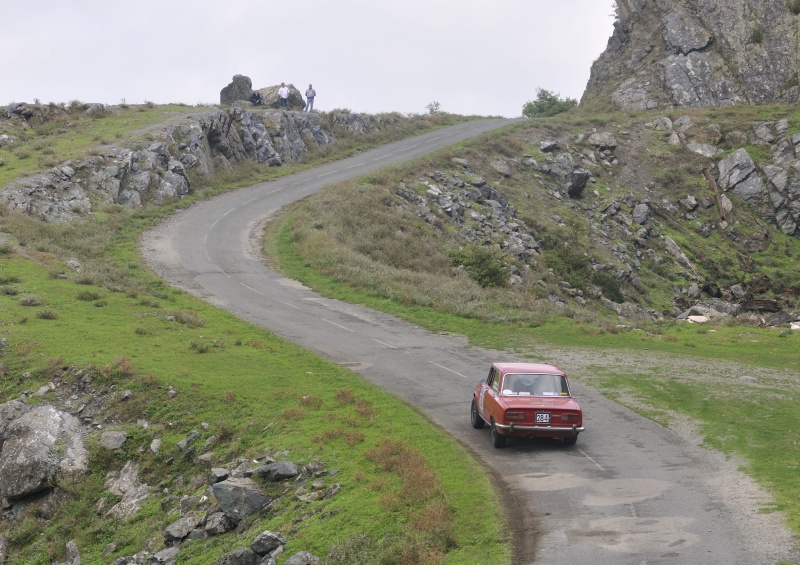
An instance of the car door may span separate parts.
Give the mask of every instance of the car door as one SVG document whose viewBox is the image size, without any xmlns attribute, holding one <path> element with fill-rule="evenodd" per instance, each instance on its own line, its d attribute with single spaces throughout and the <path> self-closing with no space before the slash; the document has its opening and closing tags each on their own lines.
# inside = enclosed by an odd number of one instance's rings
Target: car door
<svg viewBox="0 0 800 565">
<path fill-rule="evenodd" d="M 499 386 L 500 374 L 494 367 L 490 371 L 485 384 L 482 388 L 479 405 L 479 412 L 485 421 L 490 422 L 497 403 L 497 397 Z"/>
</svg>

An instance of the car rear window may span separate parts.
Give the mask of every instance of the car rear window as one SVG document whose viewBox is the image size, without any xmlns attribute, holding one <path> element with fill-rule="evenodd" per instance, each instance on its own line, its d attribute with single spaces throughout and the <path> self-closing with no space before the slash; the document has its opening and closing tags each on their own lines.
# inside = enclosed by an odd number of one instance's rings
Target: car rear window
<svg viewBox="0 0 800 565">
<path fill-rule="evenodd" d="M 502 390 L 502 395 L 535 396 L 570 396 L 566 379 L 563 375 L 543 374 L 506 374 L 503 379 Z"/>
</svg>

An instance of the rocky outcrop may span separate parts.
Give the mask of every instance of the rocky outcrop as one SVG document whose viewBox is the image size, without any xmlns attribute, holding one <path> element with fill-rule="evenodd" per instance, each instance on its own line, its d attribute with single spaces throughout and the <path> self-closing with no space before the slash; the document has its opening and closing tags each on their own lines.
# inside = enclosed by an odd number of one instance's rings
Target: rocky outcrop
<svg viewBox="0 0 800 565">
<path fill-rule="evenodd" d="M 238 163 L 249 160 L 274 166 L 287 162 L 301 162 L 308 149 L 308 144 L 327 146 L 333 143 L 333 137 L 319 126 L 313 114 L 272 110 L 251 111 L 235 107 L 224 110 L 218 109 L 191 118 L 158 135 L 159 139 L 135 149 L 120 147 L 110 149 L 103 154 L 66 162 L 47 173 L 14 181 L 0 190 L 0 203 L 47 221 L 68 221 L 88 215 L 99 206 L 115 204 L 133 208 L 183 197 L 191 192 L 191 175 L 210 175 L 217 171 L 230 170 Z"/>
<path fill-rule="evenodd" d="M 273 86 L 262 88 L 256 91 L 261 96 L 262 104 L 269 108 L 281 108 L 281 100 L 278 91 L 281 85 L 273 85 Z M 297 111 L 302 111 L 306 103 L 301 92 L 292 84 L 286 84 L 289 91 L 288 101 L 289 109 Z"/>
<path fill-rule="evenodd" d="M 800 98 L 797 70 L 800 59 L 800 37 L 796 34 L 799 16 L 790 2 L 768 0 L 617 0 L 619 18 L 605 51 L 593 64 L 589 81 L 581 102 L 611 102 L 618 108 L 628 110 L 656 109 L 680 106 L 689 107 L 723 106 L 737 104 L 796 103 Z"/>
<path fill-rule="evenodd" d="M 508 178 L 521 177 L 531 198 L 561 202 L 584 217 L 593 241 L 605 251 L 590 260 L 589 283 L 578 289 L 560 279 L 549 300 L 560 305 L 597 300 L 624 319 L 655 319 L 665 314 L 638 304 L 644 285 L 642 271 L 646 263 L 667 265 L 687 284 L 675 287 L 673 316 L 683 315 L 691 306 L 768 325 L 786 325 L 798 319 L 789 301 L 765 301 L 756 276 L 746 283 L 740 280 L 705 280 L 703 266 L 694 263 L 669 231 L 677 225 L 694 231 L 703 239 L 719 233 L 745 250 L 764 251 L 770 240 L 766 224 L 798 238 L 800 231 L 800 135 L 791 135 L 792 125 L 784 120 L 773 123 L 756 123 L 722 134 L 723 127 L 697 115 L 685 115 L 672 119 L 665 116 L 634 126 L 635 131 L 619 127 L 616 134 L 599 131 L 541 139 L 534 137 L 525 142 L 540 149 L 536 159 L 529 155 L 503 159 L 502 166 L 491 160 L 478 170 L 470 160 L 455 157 L 447 169 L 426 172 L 419 182 L 424 192 L 399 183 L 395 193 L 404 200 L 402 205 L 433 226 L 441 225 L 444 218 L 450 222 L 449 230 L 463 240 L 463 244 L 501 251 L 507 258 L 508 285 L 524 288 L 534 285 L 545 288 L 546 282 L 530 278 L 543 254 L 547 254 L 548 221 L 563 228 L 565 220 L 552 213 L 535 225 L 521 219 L 503 191 Z M 628 159 L 642 148 L 656 147 L 654 131 L 663 142 L 683 147 L 680 158 L 700 181 L 704 170 L 708 174 L 703 190 L 687 184 L 687 192 L 678 195 L 668 185 L 663 192 L 649 176 L 637 177 L 638 161 Z M 737 227 L 736 213 L 749 207 L 760 216 L 759 229 L 747 235 Z M 647 188 L 627 193 L 599 188 L 613 177 Z M 758 162 L 748 154 L 748 147 L 760 147 Z M 766 312 L 780 313 L 783 317 L 762 315 Z M 491 184 L 480 175 L 484 174 L 497 184 Z M 601 178 L 597 182 L 590 170 Z"/>
<path fill-rule="evenodd" d="M 275 85 L 254 90 L 252 87 L 252 82 L 250 78 L 246 76 L 236 74 L 230 83 L 220 91 L 220 105 L 231 105 L 242 102 L 251 102 L 251 96 L 255 93 L 260 94 L 261 105 L 270 108 L 281 108 L 281 100 L 278 93 L 279 85 Z M 301 92 L 292 84 L 287 84 L 289 91 L 288 103 L 291 110 L 303 110 L 305 106 L 305 101 Z"/>
</svg>

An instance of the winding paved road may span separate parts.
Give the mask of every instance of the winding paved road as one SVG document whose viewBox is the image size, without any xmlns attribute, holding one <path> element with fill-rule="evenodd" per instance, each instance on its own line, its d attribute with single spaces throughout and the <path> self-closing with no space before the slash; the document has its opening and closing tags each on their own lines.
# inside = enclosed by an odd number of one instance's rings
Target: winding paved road
<svg viewBox="0 0 800 565">
<path fill-rule="evenodd" d="M 473 430 L 468 420 L 471 389 L 485 374 L 491 361 L 508 355 L 481 351 L 451 337 L 436 335 L 385 314 L 323 297 L 265 267 L 259 259 L 261 225 L 285 205 L 328 185 L 444 147 L 463 139 L 508 124 L 509 120 L 483 120 L 464 123 L 375 149 L 341 161 L 223 195 L 180 212 L 143 237 L 142 250 L 151 266 L 171 283 L 256 325 L 262 326 L 326 358 L 346 366 L 424 410 L 430 418 L 467 445 L 497 474 L 515 532 L 515 565 L 535 564 L 773 564 L 787 549 L 755 543 L 759 535 L 710 484 L 716 472 L 713 456 L 573 380 L 573 389 L 586 411 L 586 430 L 573 449 L 544 442 L 518 441 L 503 449 L 492 449 L 488 430 Z"/>
</svg>

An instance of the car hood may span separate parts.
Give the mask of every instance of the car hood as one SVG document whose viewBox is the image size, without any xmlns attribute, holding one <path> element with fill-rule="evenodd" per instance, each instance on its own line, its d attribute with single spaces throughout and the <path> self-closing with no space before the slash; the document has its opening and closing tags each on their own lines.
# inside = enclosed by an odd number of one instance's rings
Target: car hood
<svg viewBox="0 0 800 565">
<path fill-rule="evenodd" d="M 571 397 L 551 397 L 529 396 L 502 396 L 502 401 L 506 404 L 508 408 L 515 408 L 519 409 L 528 408 L 545 408 L 567 410 L 580 410 L 579 404 Z"/>
</svg>

